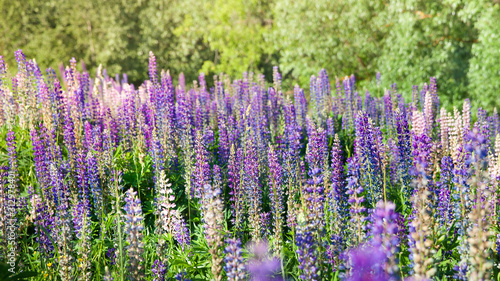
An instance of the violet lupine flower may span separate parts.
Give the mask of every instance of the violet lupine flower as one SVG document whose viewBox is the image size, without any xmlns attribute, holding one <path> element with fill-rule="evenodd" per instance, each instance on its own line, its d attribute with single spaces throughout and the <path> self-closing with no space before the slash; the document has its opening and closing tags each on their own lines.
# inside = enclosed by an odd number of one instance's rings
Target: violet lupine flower
<svg viewBox="0 0 500 281">
<path fill-rule="evenodd" d="M 190 281 L 192 280 L 188 278 L 188 276 L 187 272 L 183 271 L 184 272 L 177 273 L 174 278 L 176 279 L 174 280 L 181 281 Z"/>
<path fill-rule="evenodd" d="M 243 153 L 241 149 L 236 150 L 234 145 L 232 145 L 230 155 L 228 166 L 228 183 L 230 191 L 229 192 L 233 218 L 233 223 L 236 228 L 240 227 L 242 220 L 242 216 L 245 212 L 244 207 L 244 191 L 241 185 L 241 175 L 242 169 L 241 164 L 243 157 Z"/>
<path fill-rule="evenodd" d="M 229 281 L 241 281 L 246 280 L 246 272 L 245 261 L 242 255 L 241 243 L 239 239 L 229 239 L 225 241 L 227 241 L 227 245 L 224 251 L 225 255 L 226 255 L 224 259 L 225 264 L 224 269 L 226 271 L 226 275 Z"/>
<path fill-rule="evenodd" d="M 242 179 L 245 191 L 246 191 L 246 203 L 248 207 L 248 213 L 250 222 L 253 229 L 253 238 L 258 240 L 260 236 L 260 216 L 262 200 L 262 192 L 259 180 L 259 168 L 257 151 L 250 132 L 246 134 L 245 141 L 245 151 L 244 162 L 245 164 L 243 168 L 244 173 Z"/>
<path fill-rule="evenodd" d="M 412 142 L 413 150 L 412 155 L 414 159 L 414 166 L 410 172 L 415 176 L 420 176 L 424 177 L 426 181 L 429 179 L 430 172 L 428 171 L 430 168 L 430 156 L 432 145 L 431 138 L 427 135 L 426 130 L 426 122 L 422 113 L 420 112 L 414 112 L 413 116 L 412 127 Z M 427 183 L 424 183 L 425 186 Z"/>
<path fill-rule="evenodd" d="M 167 270 L 167 265 L 165 264 L 161 261 L 157 259 L 156 259 L 153 264 L 151 270 L 153 281 L 164 281 Z"/>
<path fill-rule="evenodd" d="M 364 213 L 367 209 L 362 205 L 365 200 L 362 194 L 365 191 L 361 185 L 359 180 L 361 176 L 359 164 L 356 157 L 350 157 L 347 162 L 348 171 L 347 180 L 347 190 L 346 194 L 349 195 L 348 203 L 350 204 L 351 219 L 352 227 L 353 227 L 352 231 L 355 237 L 355 242 L 358 246 L 364 237 L 364 234 L 363 234 L 366 217 Z"/>
<path fill-rule="evenodd" d="M 332 185 L 329 196 L 330 200 L 335 200 L 338 208 L 338 213 L 343 213 L 345 206 L 346 208 L 345 185 L 345 180 L 344 173 L 343 160 L 342 153 L 340 145 L 340 141 L 336 133 L 333 143 L 331 153 L 332 162 L 331 167 L 331 177 Z M 330 205 L 334 205 L 331 202 Z"/>
<path fill-rule="evenodd" d="M 395 206 L 392 202 L 384 203 L 383 201 L 379 201 L 373 214 L 372 214 L 371 237 L 371 245 L 376 248 L 378 247 L 384 255 L 385 264 L 384 267 L 387 274 L 395 274 L 398 268 L 396 257 L 397 248 L 399 243 L 398 234 L 398 226 L 396 222 L 398 218 L 398 215 L 395 211 Z"/>
<path fill-rule="evenodd" d="M 307 101 L 304 94 L 303 90 L 297 85 L 294 88 L 294 98 L 296 113 L 296 119 L 300 127 L 300 128 L 304 128 L 306 125 L 307 105 Z"/>
<path fill-rule="evenodd" d="M 190 245 L 191 241 L 189 229 L 184 219 L 178 211 L 174 214 L 176 214 L 176 218 L 174 221 L 174 237 L 176 240 L 180 245 L 182 250 L 185 250 Z"/>
<path fill-rule="evenodd" d="M 475 127 L 466 135 L 467 143 L 465 148 L 470 154 L 470 158 L 466 161 L 471 163 L 474 168 L 474 175 L 471 179 L 471 185 L 475 188 L 475 192 L 471 194 L 474 197 L 470 199 L 476 204 L 469 214 L 470 219 L 474 222 L 468 230 L 468 237 L 467 241 L 469 246 L 468 266 L 469 264 L 468 277 L 472 280 L 488 280 L 494 265 L 490 258 L 489 250 L 492 246 L 491 238 L 493 234 L 490 230 L 491 226 L 492 216 L 496 216 L 494 209 L 496 203 L 494 198 L 493 200 L 495 190 L 491 188 L 486 171 L 488 150 L 488 138 L 480 132 L 479 128 Z"/>
<path fill-rule="evenodd" d="M 116 249 L 114 248 L 109 248 L 107 252 L 106 251 L 106 256 L 110 261 L 111 266 L 116 264 Z"/>
<path fill-rule="evenodd" d="M 258 242 L 251 247 L 251 252 L 253 257 L 250 260 L 247 266 L 248 271 L 250 276 L 250 281 L 284 281 L 279 274 L 281 264 L 279 258 L 273 258 L 269 257 L 268 252 L 268 246 L 266 242 Z"/>
<path fill-rule="evenodd" d="M 309 137 L 307 150 L 306 154 L 306 158 L 310 172 L 315 169 L 320 169 L 320 172 L 324 164 L 325 159 L 327 156 L 327 149 L 328 149 L 326 133 L 322 128 L 317 128 L 312 121 L 308 121 L 308 132 L 309 130 L 308 137 Z"/>
<path fill-rule="evenodd" d="M 346 280 L 353 281 L 382 281 L 391 280 L 389 276 L 385 273 L 384 268 L 385 253 L 381 249 L 377 247 L 373 247 L 366 245 L 360 245 L 357 249 L 351 250 L 348 254 L 351 270 L 350 275 Z"/>
<path fill-rule="evenodd" d="M 86 159 L 87 175 L 88 186 L 90 187 L 90 191 L 92 195 L 94 210 L 96 213 L 100 221 L 104 212 L 103 208 L 104 204 L 102 191 L 101 186 L 101 180 L 100 180 L 97 161 L 93 153 L 89 152 Z"/>
<path fill-rule="evenodd" d="M 441 161 L 441 168 L 440 179 L 437 183 L 438 201 L 438 209 L 439 215 L 438 219 L 441 226 L 446 226 L 448 222 L 452 220 L 451 198 L 450 198 L 452 186 L 453 175 L 452 173 L 454 168 L 453 159 L 449 156 L 444 156 Z"/>
<path fill-rule="evenodd" d="M 152 90 L 150 93 L 150 100 L 153 105 L 157 104 L 156 103 L 156 87 L 158 83 L 157 68 L 156 62 L 156 58 L 153 53 L 153 52 L 150 51 L 149 56 L 149 76 L 150 80 L 153 85 Z"/>
<path fill-rule="evenodd" d="M 388 129 L 392 130 L 393 126 L 393 107 L 391 93 L 390 91 L 387 91 L 384 96 L 385 114 L 384 113 L 385 119 L 385 123 Z"/>
<path fill-rule="evenodd" d="M 333 137 L 335 133 L 333 118 L 330 115 L 327 119 L 327 123 L 326 121 L 327 127 L 327 136 L 329 137 Z"/>
<path fill-rule="evenodd" d="M 42 123 L 40 126 L 39 133 L 37 133 L 37 130 L 33 128 L 31 131 L 31 139 L 33 147 L 33 158 L 35 169 L 36 174 L 40 187 L 41 193 L 43 197 L 49 200 L 53 200 L 52 196 L 49 192 L 49 178 L 50 180 L 49 171 L 49 164 L 51 159 L 50 154 L 48 150 L 50 145 L 48 138 L 47 131 Z"/>
<path fill-rule="evenodd" d="M 284 210 L 283 204 L 282 183 L 283 170 L 279 163 L 277 155 L 272 146 L 269 146 L 269 152 L 268 157 L 269 163 L 270 191 L 271 207 L 273 218 L 272 222 L 273 226 L 274 239 L 273 241 L 275 248 L 277 252 L 281 252 L 281 238 L 282 218 Z"/>
<path fill-rule="evenodd" d="M 39 251 L 43 254 L 45 258 L 50 258 L 53 254 L 54 246 L 52 242 L 53 232 L 52 234 L 52 229 L 54 225 L 54 221 L 55 217 L 53 211 L 42 199 L 38 194 L 33 194 L 31 186 L 30 188 L 31 206 L 33 214 L 31 215 L 34 217 L 35 227 L 36 240 L 39 246 Z"/>
<path fill-rule="evenodd" d="M 230 150 L 230 145 L 227 126 L 226 116 L 225 116 L 223 111 L 219 111 L 217 115 L 218 119 L 219 139 L 219 145 L 218 150 L 221 161 L 224 165 L 229 160 Z"/>
<path fill-rule="evenodd" d="M 363 171 L 362 176 L 363 183 L 367 190 L 368 202 L 373 206 L 375 206 L 376 202 L 382 198 L 382 170 L 380 154 L 380 148 L 381 143 L 379 140 L 380 131 L 373 126 L 372 122 L 365 113 L 361 112 L 356 117 L 356 140 L 355 151 L 357 159 Z"/>
<path fill-rule="evenodd" d="M 137 197 L 137 193 L 131 188 L 126 192 L 124 209 L 125 213 L 123 214 L 125 225 L 124 230 L 127 244 L 126 251 L 127 255 L 129 258 L 128 262 L 129 268 L 129 280 L 142 280 L 144 274 L 142 264 L 144 251 L 143 236 L 143 231 L 144 227 L 143 222 L 144 220 L 142 212 L 141 202 Z"/>
<path fill-rule="evenodd" d="M 5 75 L 7 71 L 7 67 L 4 60 L 3 56 L 0 55 L 0 87 L 1 88 L 3 81 Z M 2 90 L 0 89 L 0 94 Z"/>
<path fill-rule="evenodd" d="M 192 196 L 201 200 L 204 198 L 203 194 L 205 185 L 210 183 L 210 174 L 211 170 L 210 169 L 209 158 L 205 142 L 202 136 L 201 132 L 198 132 L 195 145 L 196 163 L 193 174 L 194 176 L 194 183 L 192 192 Z"/>
<path fill-rule="evenodd" d="M 410 188 L 411 179 L 409 171 L 410 171 L 413 165 L 412 155 L 411 138 L 407 117 L 404 112 L 397 109 L 395 113 L 396 129 L 397 136 L 398 158 L 399 159 L 398 172 L 402 180 L 403 188 L 406 198 L 410 198 L 412 194 L 410 192 Z"/>
<path fill-rule="evenodd" d="M 15 52 L 15 58 L 17 62 L 18 66 L 19 73 L 22 73 L 23 75 L 27 75 L 27 65 L 26 58 L 22 50 L 20 49 L 16 51 Z"/>
<path fill-rule="evenodd" d="M 296 235 L 295 240 L 297 247 L 297 252 L 299 264 L 299 268 L 301 271 L 300 279 L 307 280 L 321 280 L 321 277 L 319 276 L 320 270 L 320 266 L 318 258 L 320 256 L 318 248 L 318 241 L 316 241 L 316 231 L 313 231 L 315 227 L 306 222 L 302 222 L 297 226 L 296 231 Z"/>
<path fill-rule="evenodd" d="M 381 81 L 381 74 L 382 73 L 378 72 L 377 71 L 376 76 L 377 87 L 380 87 Z"/>
<path fill-rule="evenodd" d="M 91 280 L 91 244 L 90 240 L 91 226 L 91 221 L 90 212 L 88 208 L 88 201 L 84 196 L 83 200 L 79 200 L 74 203 L 73 216 L 74 229 L 78 240 L 77 244 L 78 260 L 78 266 L 81 270 L 79 272 L 81 277 L 85 280 Z"/>
</svg>

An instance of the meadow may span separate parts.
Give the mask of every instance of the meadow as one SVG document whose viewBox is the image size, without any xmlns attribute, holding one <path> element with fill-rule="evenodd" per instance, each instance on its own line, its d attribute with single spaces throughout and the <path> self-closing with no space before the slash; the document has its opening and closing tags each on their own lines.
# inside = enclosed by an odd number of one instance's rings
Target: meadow
<svg viewBox="0 0 500 281">
<path fill-rule="evenodd" d="M 433 77 L 412 89 L 382 88 L 383 73 L 378 73 L 369 89 L 357 89 L 355 75 L 333 78 L 323 69 L 311 78 L 306 92 L 298 84 L 292 89 L 282 87 L 282 77 L 277 66 L 272 71 L 272 83 L 268 83 L 262 74 L 244 73 L 238 78 L 222 74 L 186 82 L 183 73 L 176 77 L 158 67 L 153 53 L 149 53 L 149 78 L 140 85 L 129 84 L 127 75 L 111 77 L 100 66 L 94 78 L 74 59 L 59 73 L 50 68 L 42 72 L 33 58 L 28 60 L 20 49 L 16 52 L 17 72 L 0 58 L 0 260 L 4 277 L 12 273 L 34 280 L 427 280 L 499 280 L 499 239 L 500 123 L 498 113 L 480 109 L 471 113 L 471 101 L 464 99 L 462 107 L 448 111 L 440 106 L 439 81 Z M 402 92 L 410 92 L 411 99 L 404 100 Z M 207 80 L 213 81 L 214 87 L 207 87 Z"/>
</svg>

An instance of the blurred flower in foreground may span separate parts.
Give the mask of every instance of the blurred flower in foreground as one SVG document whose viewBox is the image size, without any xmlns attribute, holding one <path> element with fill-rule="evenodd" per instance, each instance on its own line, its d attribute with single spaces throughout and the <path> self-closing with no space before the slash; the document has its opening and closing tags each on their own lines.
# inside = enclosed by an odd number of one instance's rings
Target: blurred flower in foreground
<svg viewBox="0 0 500 281">
<path fill-rule="evenodd" d="M 250 280 L 255 281 L 278 281 L 283 280 L 281 276 L 279 276 L 280 272 L 280 260 L 277 258 L 269 256 L 267 242 L 259 242 L 259 243 L 252 244 L 250 250 L 252 258 L 250 260 L 248 264 L 248 270 L 251 276 Z"/>
</svg>

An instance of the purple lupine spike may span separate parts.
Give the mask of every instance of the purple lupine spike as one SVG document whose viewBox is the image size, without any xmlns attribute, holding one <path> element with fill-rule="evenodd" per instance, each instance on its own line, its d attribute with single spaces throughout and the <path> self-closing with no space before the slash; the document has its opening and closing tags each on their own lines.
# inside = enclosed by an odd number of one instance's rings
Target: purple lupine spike
<svg viewBox="0 0 500 281">
<path fill-rule="evenodd" d="M 90 187 L 90 191 L 92 195 L 94 209 L 96 214 L 99 219 L 102 219 L 103 212 L 104 212 L 103 208 L 104 204 L 100 178 L 96 159 L 93 153 L 89 152 L 86 158 L 87 176 L 88 186 Z"/>
<path fill-rule="evenodd" d="M 297 225 L 295 241 L 297 246 L 297 250 L 299 266 L 298 266 L 301 271 L 300 279 L 305 280 L 320 280 L 320 275 L 319 277 L 320 270 L 318 258 L 319 254 L 318 251 L 318 247 L 314 231 L 312 226 L 306 223 L 304 223 Z"/>
<path fill-rule="evenodd" d="M 357 248 L 353 250 L 349 251 L 348 256 L 351 268 L 350 275 L 346 280 L 353 281 L 365 281 L 370 280 L 374 281 L 391 280 L 389 275 L 386 274 L 384 270 L 384 265 L 385 255 L 383 251 L 378 247 L 372 247 L 368 245 L 362 245 Z"/>
<path fill-rule="evenodd" d="M 48 149 L 49 144 L 48 141 L 48 136 L 45 128 L 42 123 L 40 126 L 39 133 L 33 128 L 31 131 L 31 139 L 33 147 L 33 158 L 35 169 L 36 175 L 40 186 L 41 194 L 48 200 L 53 200 L 49 191 L 49 165 L 51 158 Z"/>
<path fill-rule="evenodd" d="M 365 200 L 362 194 L 364 190 L 360 183 L 361 174 L 360 173 L 360 169 L 358 161 L 355 156 L 348 159 L 347 164 L 348 169 L 347 188 L 346 194 L 349 196 L 348 202 L 350 205 L 351 221 L 355 228 L 353 231 L 355 238 L 354 243 L 359 245 L 364 237 L 363 231 L 366 218 L 365 214 L 366 208 L 362 205 Z"/>
<path fill-rule="evenodd" d="M 248 214 L 250 218 L 250 222 L 252 223 L 253 233 L 254 238 L 257 239 L 260 235 L 260 225 L 259 221 L 262 201 L 262 192 L 259 180 L 259 173 L 258 154 L 251 132 L 245 138 L 245 150 L 244 161 L 245 165 L 243 167 L 244 174 L 242 179 L 246 196 L 246 203 L 248 206 Z"/>
<path fill-rule="evenodd" d="M 334 127 L 334 123 L 332 117 L 329 116 L 327 119 L 327 136 L 329 137 L 333 137 L 335 133 Z"/>
<path fill-rule="evenodd" d="M 222 111 L 219 111 L 218 116 L 219 141 L 219 145 L 218 149 L 220 160 L 221 158 L 222 163 L 227 163 L 228 159 L 229 159 L 230 149 L 230 145 L 228 133 L 226 117 Z"/>
<path fill-rule="evenodd" d="M 26 58 L 22 50 L 20 49 L 16 51 L 15 52 L 15 58 L 17 62 L 18 66 L 18 69 L 20 73 L 24 73 L 26 76 L 27 72 L 27 65 Z"/>
<path fill-rule="evenodd" d="M 161 261 L 157 259 L 156 259 L 153 264 L 151 270 L 153 281 L 163 281 L 165 280 L 165 276 L 167 272 L 167 265 L 165 264 Z"/>
<path fill-rule="evenodd" d="M 438 209 L 439 215 L 438 219 L 441 225 L 445 225 L 452 220 L 452 212 L 450 198 L 452 186 L 454 164 L 452 158 L 449 156 L 444 156 L 441 161 L 441 168 L 440 179 L 437 183 L 438 200 Z"/>
<path fill-rule="evenodd" d="M 321 128 L 317 128 L 311 121 L 308 122 L 309 132 L 309 141 L 306 154 L 306 159 L 308 163 L 309 169 L 311 171 L 315 169 L 322 169 L 325 159 L 327 155 L 327 147 L 328 147 L 327 143 L 326 132 Z"/>
<path fill-rule="evenodd" d="M 409 187 L 411 182 L 410 171 L 413 165 L 412 154 L 411 141 L 411 137 L 407 117 L 402 110 L 396 110 L 395 115 L 396 129 L 397 137 L 397 141 L 399 165 L 398 166 L 399 172 L 403 181 L 404 191 L 408 199 L 411 196 Z"/>
<path fill-rule="evenodd" d="M 381 74 L 382 73 L 378 72 L 376 74 L 376 79 L 377 87 L 380 87 L 381 83 Z"/>
<path fill-rule="evenodd" d="M 179 212 L 176 212 L 176 219 L 174 222 L 174 237 L 178 242 L 181 246 L 181 249 L 185 250 L 190 244 L 191 242 L 190 233 L 186 223 L 184 219 L 180 214 Z"/>
<path fill-rule="evenodd" d="M 86 164 L 84 152 L 80 151 L 76 157 L 75 176 L 76 184 L 78 188 L 79 196 L 79 201 L 83 201 L 86 211 L 90 212 L 90 192 L 88 186 L 88 177 Z"/>
<path fill-rule="evenodd" d="M 383 201 L 379 201 L 373 214 L 372 213 L 371 237 L 371 245 L 380 249 L 384 255 L 385 271 L 388 274 L 394 274 L 397 272 L 398 268 L 396 257 L 397 248 L 399 244 L 397 219 L 398 215 L 395 211 L 395 206 L 392 202 L 384 203 Z"/>
<path fill-rule="evenodd" d="M 422 112 L 414 112 L 413 116 L 412 129 L 412 144 L 413 148 L 412 155 L 414 159 L 414 167 L 410 170 L 411 174 L 418 177 L 423 176 L 425 181 L 429 180 L 430 174 L 430 156 L 432 145 L 430 137 L 427 135 L 426 124 L 424 117 Z"/>
<path fill-rule="evenodd" d="M 7 65 L 5 63 L 4 57 L 0 55 L 0 87 L 2 84 L 2 80 L 7 72 Z"/>
<path fill-rule="evenodd" d="M 234 144 L 231 149 L 228 165 L 228 183 L 230 191 L 229 190 L 230 199 L 232 207 L 233 223 L 237 228 L 240 227 L 240 223 L 242 222 L 242 216 L 244 212 L 244 204 L 243 193 L 244 191 L 241 185 L 241 177 L 243 153 L 240 149 L 236 150 Z"/>
<path fill-rule="evenodd" d="M 283 195 L 282 186 L 283 174 L 283 170 L 278 160 L 278 157 L 273 147 L 271 145 L 269 148 L 268 157 L 269 163 L 270 191 L 271 207 L 273 218 L 273 226 L 274 240 L 273 240 L 275 249 L 279 252 L 281 252 L 282 242 L 281 232 L 283 219 L 282 215 L 284 211 L 283 202 Z"/>
<path fill-rule="evenodd" d="M 279 274 L 280 268 L 280 260 L 277 258 L 273 258 L 269 257 L 268 250 L 268 246 L 266 242 L 259 242 L 252 245 L 251 248 L 252 257 L 249 261 L 247 267 L 250 277 L 249 281 L 284 281 Z"/>
<path fill-rule="evenodd" d="M 149 54 L 149 78 L 151 82 L 155 85 L 158 83 L 157 69 L 156 58 L 152 51 L 150 51 Z M 152 102 L 154 101 L 153 99 Z"/>
<path fill-rule="evenodd" d="M 385 114 L 384 113 L 387 128 L 392 129 L 393 127 L 393 109 L 391 93 L 390 91 L 386 91 L 385 95 L 384 96 Z"/>
<path fill-rule="evenodd" d="M 31 202 L 35 225 L 36 240 L 39 246 L 39 251 L 47 258 L 51 258 L 53 254 L 54 246 L 52 243 L 52 237 L 53 235 L 52 230 L 54 223 L 54 219 L 55 217 L 53 212 L 42 199 L 38 194 L 31 194 Z"/>
<path fill-rule="evenodd" d="M 294 98 L 296 113 L 296 119 L 300 127 L 300 128 L 304 128 L 306 125 L 307 104 L 307 101 L 304 94 L 303 90 L 297 85 L 295 85 L 294 90 Z"/>
<path fill-rule="evenodd" d="M 364 112 L 360 112 L 356 117 L 355 127 L 356 138 L 355 153 L 363 172 L 362 177 L 363 183 L 366 187 L 368 192 L 368 202 L 374 207 L 376 203 L 382 197 L 382 171 L 380 153 L 381 142 L 379 139 L 380 132 L 378 128 L 374 127 L 372 122 Z"/>
<path fill-rule="evenodd" d="M 345 185 L 344 165 L 341 151 L 340 142 L 338 135 L 335 135 L 332 147 L 331 154 L 332 161 L 331 168 L 331 180 L 332 184 L 329 196 L 329 205 L 337 208 L 336 212 L 340 214 L 340 218 L 343 220 L 347 219 L 347 199 Z M 335 203 L 331 201 L 335 199 Z"/>
<path fill-rule="evenodd" d="M 192 192 L 192 196 L 201 200 L 204 196 L 203 197 L 204 185 L 209 184 L 210 176 L 210 167 L 208 153 L 206 149 L 205 142 L 200 132 L 198 132 L 196 139 L 195 147 L 196 163 L 193 174 L 194 178 L 194 183 Z"/>
<path fill-rule="evenodd" d="M 242 255 L 243 253 L 241 246 L 241 243 L 239 239 L 227 239 L 227 245 L 224 251 L 226 257 L 224 258 L 225 264 L 224 270 L 226 271 L 226 275 L 229 281 L 241 281 L 246 280 L 246 274 L 247 276 L 245 265 L 245 261 Z"/>
</svg>

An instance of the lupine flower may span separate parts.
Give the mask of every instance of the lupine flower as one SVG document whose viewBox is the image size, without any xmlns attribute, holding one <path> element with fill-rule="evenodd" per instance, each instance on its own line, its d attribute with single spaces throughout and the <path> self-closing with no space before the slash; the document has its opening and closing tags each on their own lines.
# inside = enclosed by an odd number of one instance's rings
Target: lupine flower
<svg viewBox="0 0 500 281">
<path fill-rule="evenodd" d="M 143 234 L 142 232 L 144 228 L 143 223 L 144 218 L 142 214 L 141 203 L 137 197 L 137 193 L 130 188 L 126 193 L 125 200 L 126 203 L 124 207 L 125 214 L 123 215 L 125 224 L 124 230 L 127 243 L 126 251 L 128 258 L 128 264 L 129 268 L 128 277 L 131 280 L 142 280 L 144 274 L 142 265 L 144 249 L 143 238 Z"/>
<path fill-rule="evenodd" d="M 268 247 L 266 242 L 261 241 L 252 245 L 251 250 L 252 257 L 249 261 L 247 267 L 250 277 L 250 281 L 282 281 L 283 279 L 278 275 L 280 270 L 280 260 L 276 258 L 269 257 L 268 251 Z"/>
<path fill-rule="evenodd" d="M 353 281 L 379 281 L 390 280 L 390 277 L 385 273 L 384 268 L 384 261 L 386 257 L 384 252 L 380 248 L 376 247 L 372 247 L 368 245 L 360 245 L 357 249 L 350 251 L 348 255 L 351 266 L 351 270 L 350 275 L 346 280 Z"/>
<path fill-rule="evenodd" d="M 486 280 L 490 279 L 490 275 L 493 264 L 489 259 L 488 251 L 492 245 L 491 238 L 493 235 L 490 229 L 490 222 L 489 218 L 492 212 L 492 203 L 489 199 L 492 195 L 488 182 L 489 178 L 483 170 L 486 163 L 487 149 L 487 143 L 488 139 L 480 133 L 478 127 L 467 133 L 467 139 L 469 139 L 466 149 L 471 155 L 469 161 L 474 162 L 475 174 L 471 179 L 472 185 L 476 187 L 476 192 L 474 200 L 476 205 L 470 213 L 470 218 L 473 223 L 472 228 L 468 234 L 469 236 L 468 241 L 470 246 L 469 253 L 470 253 L 469 260 L 470 265 L 468 275 L 471 280 Z"/>
<path fill-rule="evenodd" d="M 207 150 L 206 151 L 205 143 L 200 132 L 198 132 L 196 140 L 196 144 L 195 148 L 196 152 L 196 165 L 194 169 L 194 184 L 193 189 L 194 187 L 193 196 L 196 198 L 203 199 L 203 195 L 204 189 L 205 184 L 209 184 L 210 174 L 210 167 Z"/>
<path fill-rule="evenodd" d="M 268 159 L 269 159 L 269 168 L 270 184 L 269 182 L 270 189 L 271 205 L 273 216 L 273 225 L 274 241 L 273 239 L 274 246 L 278 253 L 280 253 L 282 248 L 281 241 L 282 215 L 284 211 L 283 205 L 282 184 L 282 168 L 278 161 L 276 153 L 271 145 L 270 147 Z"/>
<path fill-rule="evenodd" d="M 160 260 L 156 259 L 153 264 L 152 267 L 151 272 L 153 277 L 153 281 L 164 281 L 167 270 L 167 269 L 166 265 L 162 262 Z"/>
<path fill-rule="evenodd" d="M 347 190 L 346 194 L 349 195 L 348 203 L 350 204 L 350 212 L 352 232 L 354 233 L 355 237 L 355 243 L 359 245 L 364 237 L 363 233 L 364 229 L 364 225 L 366 220 L 365 212 L 366 208 L 362 205 L 365 200 L 362 194 L 364 190 L 359 181 L 360 177 L 360 171 L 358 162 L 355 157 L 350 157 L 347 162 L 348 171 L 347 180 Z"/>
<path fill-rule="evenodd" d="M 315 238 L 317 233 L 314 230 L 314 226 L 309 224 L 308 222 L 299 222 L 296 232 L 296 237 L 295 239 L 297 247 L 297 252 L 299 264 L 299 268 L 301 272 L 300 278 L 304 280 L 321 280 L 319 273 L 320 273 L 320 263 L 318 259 L 319 254 L 318 249 L 318 243 Z"/>
<path fill-rule="evenodd" d="M 396 257 L 397 248 L 399 243 L 398 235 L 398 227 L 396 223 L 398 216 L 395 212 L 395 205 L 389 202 L 385 204 L 382 200 L 377 203 L 376 209 L 372 215 L 371 234 L 371 245 L 376 248 L 378 247 L 380 251 L 384 254 L 385 265 L 383 265 L 384 271 L 388 274 L 394 274 L 398 269 Z"/>
<path fill-rule="evenodd" d="M 243 177 L 243 182 L 246 193 L 246 203 L 248 207 L 248 214 L 252 229 L 253 229 L 252 234 L 253 238 L 257 240 L 260 239 L 260 216 L 262 200 L 262 192 L 260 184 L 258 180 L 259 176 L 259 169 L 257 152 L 255 145 L 252 141 L 252 136 L 248 134 L 245 141 L 245 151 L 244 162 L 245 164 L 243 168 L 244 172 Z"/>
<path fill-rule="evenodd" d="M 209 246 L 209 251 L 212 257 L 212 264 L 211 271 L 215 280 L 222 280 L 222 268 L 221 264 L 223 259 L 220 249 L 223 243 L 222 239 L 223 233 L 222 234 L 224 221 L 223 210 L 223 203 L 221 199 L 220 189 L 213 188 L 209 184 L 205 184 L 204 189 L 203 212 L 203 216 L 205 227 L 205 237 Z"/>
<path fill-rule="evenodd" d="M 225 265 L 224 270 L 226 271 L 226 275 L 229 281 L 241 281 L 246 279 L 246 272 L 245 261 L 242 255 L 241 243 L 239 239 L 227 239 L 227 245 L 224 251 L 225 255 L 226 255 L 224 259 Z"/>
<path fill-rule="evenodd" d="M 365 113 L 360 112 L 356 117 L 356 138 L 355 151 L 357 159 L 363 172 L 362 174 L 362 181 L 368 192 L 367 197 L 369 203 L 373 206 L 382 198 L 382 165 L 380 155 L 380 150 L 379 131 L 374 127 L 372 122 Z"/>
</svg>

